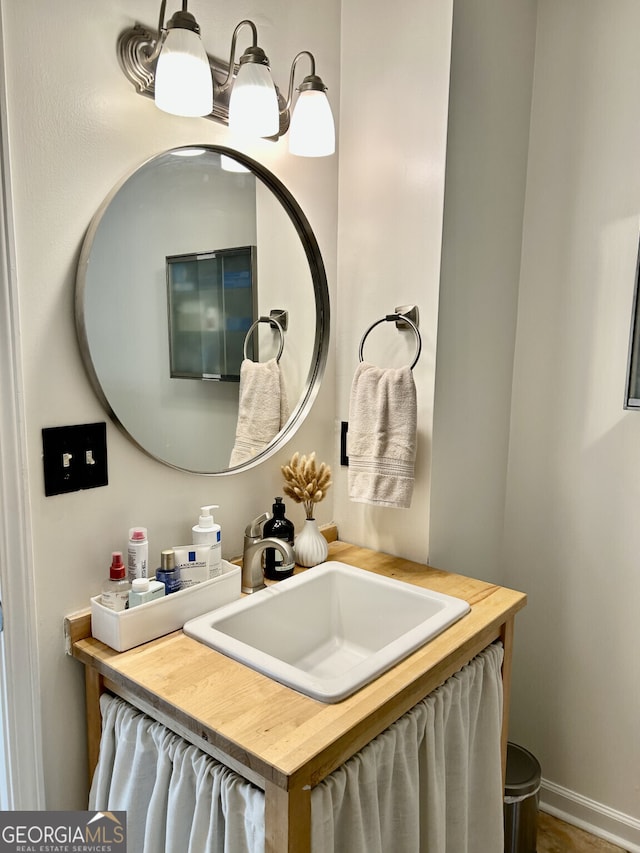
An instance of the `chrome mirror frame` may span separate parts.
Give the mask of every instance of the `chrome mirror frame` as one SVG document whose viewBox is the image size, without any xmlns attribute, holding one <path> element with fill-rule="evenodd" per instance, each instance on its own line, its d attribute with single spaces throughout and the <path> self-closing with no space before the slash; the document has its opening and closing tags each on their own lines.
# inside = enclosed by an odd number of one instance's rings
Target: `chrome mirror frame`
<svg viewBox="0 0 640 853">
<path fill-rule="evenodd" d="M 133 174 L 167 152 L 163 151 L 136 166 L 111 190 L 94 216 L 85 235 L 77 268 L 75 294 L 75 318 L 77 335 L 83 363 L 92 388 L 111 419 L 126 437 L 146 455 L 173 469 L 204 476 L 225 476 L 254 468 L 277 452 L 288 442 L 307 416 L 318 393 L 327 363 L 330 334 L 330 310 L 328 284 L 324 264 L 318 243 L 308 220 L 292 194 L 276 176 L 260 163 L 237 151 L 223 146 L 207 144 L 193 144 L 170 149 L 176 151 L 183 149 L 201 148 L 233 158 L 252 172 L 274 195 L 284 208 L 302 244 L 311 274 L 315 304 L 316 326 L 310 369 L 300 397 L 286 424 L 265 450 L 240 465 L 218 471 L 198 471 L 176 465 L 150 452 L 131 435 L 115 413 L 103 390 L 91 356 L 85 318 L 85 290 L 86 278 L 93 242 L 102 219 L 111 201 L 120 189 Z"/>
</svg>

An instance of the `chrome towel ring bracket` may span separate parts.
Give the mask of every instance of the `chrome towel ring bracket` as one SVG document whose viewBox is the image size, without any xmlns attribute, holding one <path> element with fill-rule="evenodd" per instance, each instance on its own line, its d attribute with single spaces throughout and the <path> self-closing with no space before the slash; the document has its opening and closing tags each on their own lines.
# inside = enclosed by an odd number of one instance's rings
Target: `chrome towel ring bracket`
<svg viewBox="0 0 640 853">
<path fill-rule="evenodd" d="M 275 362 L 279 363 L 281 356 L 283 352 L 285 339 L 284 332 L 287 327 L 287 312 L 278 312 L 272 311 L 270 316 L 261 316 L 251 325 L 244 339 L 243 351 L 244 359 L 248 359 L 247 347 L 253 333 L 260 323 L 267 323 L 273 328 L 277 329 L 279 336 L 279 347 Z"/>
<path fill-rule="evenodd" d="M 371 324 L 364 334 L 360 342 L 359 351 L 359 361 L 363 363 L 363 350 L 365 341 L 370 332 L 379 325 L 385 322 L 395 322 L 398 329 L 409 328 L 414 332 L 416 340 L 416 352 L 409 369 L 413 370 L 417 363 L 421 354 L 422 344 L 421 336 L 417 325 L 418 319 L 417 307 L 413 306 L 407 306 L 400 309 L 396 309 L 396 312 L 387 315 Z"/>
</svg>

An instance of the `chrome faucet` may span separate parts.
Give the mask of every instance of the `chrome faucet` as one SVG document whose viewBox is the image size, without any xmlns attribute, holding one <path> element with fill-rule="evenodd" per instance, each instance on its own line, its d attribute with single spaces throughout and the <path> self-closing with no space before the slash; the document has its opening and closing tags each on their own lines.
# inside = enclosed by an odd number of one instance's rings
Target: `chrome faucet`
<svg viewBox="0 0 640 853">
<path fill-rule="evenodd" d="M 271 516 L 265 512 L 249 524 L 245 529 L 242 568 L 242 593 L 250 594 L 265 588 L 264 577 L 261 558 L 262 554 L 266 548 L 273 548 L 279 551 L 286 563 L 295 563 L 295 556 L 292 546 L 286 541 L 273 537 L 262 538 L 262 524 Z"/>
</svg>

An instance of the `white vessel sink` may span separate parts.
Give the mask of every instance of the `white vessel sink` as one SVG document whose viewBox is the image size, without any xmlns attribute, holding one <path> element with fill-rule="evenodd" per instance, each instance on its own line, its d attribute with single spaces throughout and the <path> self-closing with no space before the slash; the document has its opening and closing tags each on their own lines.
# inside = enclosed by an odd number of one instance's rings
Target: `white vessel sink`
<svg viewBox="0 0 640 853">
<path fill-rule="evenodd" d="M 437 635 L 471 609 L 466 601 L 374 574 L 333 560 L 187 622 L 183 629 L 187 635 L 310 697 L 326 702 L 338 702 L 369 682 Z"/>
</svg>

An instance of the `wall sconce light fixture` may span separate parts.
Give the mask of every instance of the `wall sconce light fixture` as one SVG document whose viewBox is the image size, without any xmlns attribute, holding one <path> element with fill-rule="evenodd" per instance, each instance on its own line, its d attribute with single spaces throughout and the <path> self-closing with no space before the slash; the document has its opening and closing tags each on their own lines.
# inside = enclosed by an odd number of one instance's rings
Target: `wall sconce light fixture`
<svg viewBox="0 0 640 853">
<path fill-rule="evenodd" d="M 163 37 L 156 40 L 161 48 L 156 61 L 155 78 L 155 103 L 161 109 L 169 113 L 182 116 L 204 116 L 211 112 L 213 105 L 213 83 L 207 56 L 200 38 L 200 29 L 194 17 L 186 9 L 175 13 L 168 23 Z"/>
<path fill-rule="evenodd" d="M 294 78 L 296 65 L 301 57 L 308 56 L 311 66 L 311 73 L 304 78 L 298 89 L 299 93 L 291 119 L 289 135 L 289 150 L 294 155 L 315 157 L 331 155 L 335 150 L 335 129 L 333 117 L 326 93 L 326 87 L 320 77 L 315 74 L 315 59 L 309 51 L 302 51 L 294 58 L 291 69 L 287 103 L 287 108 L 290 108 L 293 97 Z"/>
<path fill-rule="evenodd" d="M 200 29 L 195 18 L 187 9 L 187 0 L 182 0 L 182 9 L 174 14 L 165 26 L 166 0 L 161 0 L 158 30 L 154 36 L 138 25 L 123 32 L 118 40 L 118 55 L 122 70 L 140 94 L 155 98 L 156 105 L 164 111 L 181 116 L 201 116 L 218 121 L 245 135 L 277 139 L 289 130 L 289 149 L 292 154 L 315 157 L 332 154 L 335 149 L 335 127 L 324 83 L 315 73 L 315 58 L 309 51 L 299 52 L 292 62 L 287 101 L 282 97 L 272 79 L 267 55 L 258 44 L 256 25 L 250 20 L 242 20 L 233 31 L 228 65 L 206 53 L 200 38 Z M 298 95 L 291 115 L 296 64 L 304 56 L 309 58 L 311 69 L 298 88 Z M 238 34 L 242 27 L 250 27 L 253 43 L 244 52 L 236 66 L 235 57 Z"/>
</svg>

